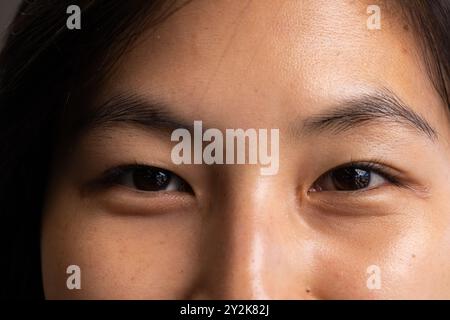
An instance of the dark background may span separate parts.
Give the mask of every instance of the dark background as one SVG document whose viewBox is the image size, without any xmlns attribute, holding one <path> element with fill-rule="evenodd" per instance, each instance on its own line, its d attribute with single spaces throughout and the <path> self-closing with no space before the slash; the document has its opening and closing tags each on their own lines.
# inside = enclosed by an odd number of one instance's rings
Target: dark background
<svg viewBox="0 0 450 320">
<path fill-rule="evenodd" d="M 13 17 L 16 10 L 18 6 L 21 1 L 19 0 L 0 0 L 0 48 L 1 48 L 5 39 L 5 35 L 6 29 L 8 25 Z"/>
</svg>

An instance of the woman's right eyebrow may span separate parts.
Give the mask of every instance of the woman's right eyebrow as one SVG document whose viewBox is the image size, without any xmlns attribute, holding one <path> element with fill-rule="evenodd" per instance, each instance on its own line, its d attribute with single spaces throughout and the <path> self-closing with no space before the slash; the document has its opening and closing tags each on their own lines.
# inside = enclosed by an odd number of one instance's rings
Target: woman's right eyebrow
<svg viewBox="0 0 450 320">
<path fill-rule="evenodd" d="M 165 103 L 135 94 L 119 94 L 111 97 L 104 103 L 91 109 L 86 119 L 83 121 L 86 126 L 90 128 L 105 127 L 123 124 L 128 124 L 144 128 L 150 130 L 170 135 L 173 130 L 183 128 L 193 132 L 193 123 L 190 123 L 176 116 Z"/>
</svg>

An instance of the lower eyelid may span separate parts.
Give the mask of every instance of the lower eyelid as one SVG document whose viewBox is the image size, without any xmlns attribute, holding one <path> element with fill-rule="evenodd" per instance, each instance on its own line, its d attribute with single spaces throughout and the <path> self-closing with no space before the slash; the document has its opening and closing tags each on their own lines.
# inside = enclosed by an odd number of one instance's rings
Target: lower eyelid
<svg viewBox="0 0 450 320">
<path fill-rule="evenodd" d="M 190 199 L 195 199 L 195 197 L 189 193 L 173 191 L 145 191 L 141 190 L 118 184 L 113 184 L 100 189 L 96 190 L 89 196 L 104 200 L 126 199 L 130 203 L 143 201 L 144 202 L 150 203 L 154 201 L 170 203 L 177 202 L 184 202 Z"/>
<path fill-rule="evenodd" d="M 173 213 L 191 213 L 196 211 L 197 205 L 196 199 L 189 195 L 171 192 L 156 192 L 152 195 L 151 192 L 142 192 L 131 190 L 124 192 L 125 187 L 120 190 L 119 188 L 115 188 L 97 196 L 94 200 L 103 212 L 125 216 L 129 215 L 142 216 L 149 216 Z"/>
<path fill-rule="evenodd" d="M 141 190 L 133 187 L 121 184 L 113 184 L 106 188 L 108 188 L 115 192 L 125 192 L 135 196 L 142 197 L 148 197 L 146 198 L 154 197 L 169 198 L 167 199 L 174 198 L 179 198 L 183 197 L 189 193 L 174 190 L 170 190 L 152 191 Z"/>
<path fill-rule="evenodd" d="M 382 185 L 374 187 L 369 187 L 364 189 L 350 190 L 327 190 L 312 192 L 310 193 L 324 193 L 328 195 L 333 193 L 337 196 L 341 197 L 345 195 L 346 196 L 353 196 L 353 197 L 362 195 L 363 194 L 380 188 L 384 186 Z"/>
<path fill-rule="evenodd" d="M 359 209 L 363 207 L 367 204 L 376 201 L 385 204 L 387 204 L 394 200 L 393 193 L 383 191 L 382 188 L 391 188 L 392 191 L 399 190 L 395 186 L 389 185 L 382 186 L 363 190 L 341 191 L 326 191 L 319 193 L 313 193 L 308 195 L 308 198 L 313 205 L 324 206 L 332 210 L 342 206 L 343 209 L 348 209 L 352 207 Z"/>
</svg>

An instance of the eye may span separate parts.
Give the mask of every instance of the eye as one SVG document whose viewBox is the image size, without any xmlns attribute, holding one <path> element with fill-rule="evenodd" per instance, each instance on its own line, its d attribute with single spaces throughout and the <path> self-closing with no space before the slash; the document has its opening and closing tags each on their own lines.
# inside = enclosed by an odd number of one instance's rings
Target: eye
<svg viewBox="0 0 450 320">
<path fill-rule="evenodd" d="M 379 165 L 375 164 L 366 164 L 364 165 L 353 164 L 336 168 L 328 172 L 319 178 L 314 184 L 310 191 L 314 192 L 325 191 L 346 191 L 367 190 L 391 183 L 395 183 L 394 178 L 383 172 Z"/>
<path fill-rule="evenodd" d="M 141 191 L 154 192 L 169 191 L 193 193 L 191 187 L 180 177 L 170 171 L 155 167 L 143 165 L 132 165 L 128 166 L 122 166 L 111 170 L 106 173 L 105 181 L 111 184 L 117 184 Z"/>
</svg>

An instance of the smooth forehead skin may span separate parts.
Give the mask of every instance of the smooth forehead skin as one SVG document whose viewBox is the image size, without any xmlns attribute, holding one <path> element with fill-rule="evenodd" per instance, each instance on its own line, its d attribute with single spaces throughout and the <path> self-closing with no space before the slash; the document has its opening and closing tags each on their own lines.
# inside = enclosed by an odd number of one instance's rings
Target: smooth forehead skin
<svg viewBox="0 0 450 320">
<path fill-rule="evenodd" d="M 124 83 L 117 82 L 114 77 L 105 90 L 137 89 L 141 93 L 160 94 L 174 102 L 178 102 L 192 113 L 194 108 L 204 118 L 213 110 L 210 118 L 228 119 L 237 110 L 261 114 L 255 120 L 260 121 L 269 105 L 278 106 L 268 114 L 273 124 L 277 109 L 279 117 L 285 118 L 285 113 L 305 115 L 318 105 L 325 105 L 337 97 L 351 95 L 370 87 L 388 87 L 414 106 L 425 107 L 434 120 L 443 118 L 444 109 L 436 107 L 442 103 L 432 89 L 426 73 L 419 61 L 420 57 L 411 31 L 394 6 L 381 6 L 382 30 L 367 30 L 366 20 L 370 16 L 366 12 L 367 5 L 359 2 L 299 1 L 222 1 L 214 2 L 195 0 L 155 31 L 149 32 L 135 50 L 124 58 L 117 75 Z M 218 105 L 217 96 L 227 108 L 211 108 Z M 236 126 L 237 117 L 232 117 L 228 123 Z M 246 109 L 242 110 L 242 97 L 246 97 Z"/>
<path fill-rule="evenodd" d="M 411 30 L 396 9 L 381 2 L 381 30 L 367 30 L 366 3 L 352 1 L 213 1 L 194 0 L 157 27 L 144 33 L 129 52 L 120 58 L 112 75 L 98 91 L 95 103 L 100 104 L 116 94 L 129 93 L 162 100 L 181 118 L 187 121 L 202 120 L 207 126 L 217 128 L 280 128 L 280 171 L 276 176 L 264 177 L 250 166 L 178 167 L 170 163 L 170 140 L 135 128 L 97 129 L 81 138 L 68 160 L 57 164 L 47 199 L 42 232 L 42 262 L 46 298 L 204 298 L 258 299 L 373 298 L 450 298 L 450 206 L 447 199 L 450 192 L 450 134 L 449 115 L 429 79 Z M 341 99 L 383 89 L 391 90 L 437 131 L 435 142 L 417 133 L 394 126 L 365 126 L 338 136 L 330 134 L 302 138 L 289 136 L 291 122 L 316 114 Z M 132 196 L 116 190 L 84 194 L 79 192 L 83 184 L 110 166 L 128 162 L 142 162 L 170 170 L 184 178 L 195 190 L 195 199 Z M 353 159 L 370 160 L 374 158 L 384 160 L 401 171 L 410 188 L 384 187 L 356 197 L 318 195 L 312 200 L 300 193 L 326 171 Z M 80 265 L 82 272 L 82 290 L 67 290 L 65 269 L 70 264 Z M 374 290 L 367 288 L 368 268 L 373 264 L 381 269 L 382 288 Z"/>
</svg>

